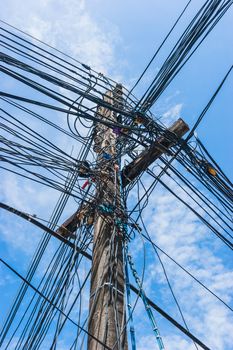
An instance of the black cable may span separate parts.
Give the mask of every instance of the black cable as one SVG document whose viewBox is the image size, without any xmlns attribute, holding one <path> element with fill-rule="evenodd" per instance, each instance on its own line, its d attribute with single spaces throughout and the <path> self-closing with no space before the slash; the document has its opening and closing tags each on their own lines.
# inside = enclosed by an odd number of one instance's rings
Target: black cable
<svg viewBox="0 0 233 350">
<path fill-rule="evenodd" d="M 0 257 L 0 261 L 10 270 L 16 275 L 26 284 L 44 299 L 44 300 L 50 304 L 62 314 L 63 314 L 63 316 L 69 320 L 69 321 L 91 337 L 92 338 L 100 344 L 106 349 L 111 350 L 108 346 L 103 343 L 98 339 L 91 334 L 86 330 L 79 325 L 74 321 L 67 315 L 54 304 L 45 296 L 35 287 L 20 274 L 12 267 L 1 258 Z"/>
<path fill-rule="evenodd" d="M 141 80 L 142 78 L 145 74 L 148 69 L 163 46 L 178 23 L 180 19 L 181 19 L 187 8 L 191 2 L 191 0 L 186 4 L 186 5 L 179 16 L 162 42 L 151 59 L 138 79 L 129 92 L 129 96 L 136 87 Z"/>
</svg>

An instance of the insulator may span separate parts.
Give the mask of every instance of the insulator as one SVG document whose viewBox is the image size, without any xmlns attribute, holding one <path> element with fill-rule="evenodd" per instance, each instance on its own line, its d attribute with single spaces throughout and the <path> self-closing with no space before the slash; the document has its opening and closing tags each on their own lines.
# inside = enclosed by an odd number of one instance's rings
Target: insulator
<svg viewBox="0 0 233 350">
<path fill-rule="evenodd" d="M 213 176 L 216 176 L 217 175 L 217 171 L 213 168 L 209 166 L 207 169 L 208 173 Z"/>
<path fill-rule="evenodd" d="M 102 155 L 104 159 L 109 160 L 112 158 L 111 154 L 104 152 Z"/>
</svg>

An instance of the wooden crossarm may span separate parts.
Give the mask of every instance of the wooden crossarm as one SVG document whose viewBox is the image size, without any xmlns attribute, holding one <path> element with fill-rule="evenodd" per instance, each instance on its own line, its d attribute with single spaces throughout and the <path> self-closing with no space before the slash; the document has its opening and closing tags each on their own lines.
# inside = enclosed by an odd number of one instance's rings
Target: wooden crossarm
<svg viewBox="0 0 233 350">
<path fill-rule="evenodd" d="M 189 129 L 188 125 L 180 118 L 170 127 L 168 129 L 167 136 L 166 138 L 166 133 L 153 143 L 153 145 L 149 147 L 144 150 L 130 163 L 125 166 L 122 170 L 122 183 L 123 187 L 125 187 L 143 172 L 157 159 L 164 153 L 172 146 L 176 143 L 177 138 L 180 139 Z M 171 133 L 175 136 L 173 138 Z"/>
</svg>

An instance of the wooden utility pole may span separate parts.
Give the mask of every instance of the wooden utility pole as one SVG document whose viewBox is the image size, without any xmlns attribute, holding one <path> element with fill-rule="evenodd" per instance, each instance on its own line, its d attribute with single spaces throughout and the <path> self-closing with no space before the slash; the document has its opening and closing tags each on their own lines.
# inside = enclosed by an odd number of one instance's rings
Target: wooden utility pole
<svg viewBox="0 0 233 350">
<path fill-rule="evenodd" d="M 126 323 L 125 317 L 124 290 L 123 248 L 122 243 L 121 221 L 123 217 L 123 212 L 121 205 L 119 164 L 116 158 L 118 144 L 116 135 L 111 128 L 107 127 L 100 123 L 96 124 L 96 135 L 94 139 L 94 150 L 98 153 L 97 162 L 97 169 L 99 169 L 99 175 L 96 180 L 96 207 L 94 228 L 93 249 L 93 256 L 91 280 L 90 297 L 89 321 L 88 332 L 107 346 L 116 350 L 127 350 Z M 121 104 L 122 92 L 121 86 L 117 85 L 113 92 L 107 92 L 104 97 L 104 101 L 117 107 Z M 119 118 L 116 113 L 104 107 L 98 107 L 98 113 L 102 119 L 115 122 Z M 88 350 L 102 350 L 105 348 L 93 338 L 89 335 L 88 342 Z"/>
<path fill-rule="evenodd" d="M 178 119 L 171 127 L 164 131 L 164 135 L 155 140 L 153 144 L 140 153 L 135 159 L 120 171 L 118 161 L 116 157 L 118 144 L 116 135 L 112 129 L 99 122 L 95 127 L 94 149 L 97 153 L 96 180 L 96 196 L 94 202 L 84 204 L 58 229 L 58 233 L 62 236 L 72 237 L 73 233 L 81 223 L 83 216 L 88 217 L 90 211 L 93 212 L 93 205 L 95 205 L 95 212 L 93 246 L 90 298 L 88 331 L 90 335 L 88 339 L 88 350 L 103 350 L 104 346 L 94 339 L 97 339 L 108 347 L 117 350 L 127 350 L 126 315 L 124 297 L 123 239 L 122 228 L 124 213 L 121 203 L 121 195 L 120 182 L 123 188 L 140 175 L 157 159 L 164 153 L 169 153 L 169 148 L 175 145 L 189 129 L 187 125 L 182 119 Z M 104 97 L 104 102 L 119 108 L 122 102 L 121 97 L 121 86 L 117 85 L 113 92 L 107 92 Z M 103 120 L 115 122 L 120 121 L 116 113 L 105 107 L 98 107 L 98 115 Z"/>
</svg>

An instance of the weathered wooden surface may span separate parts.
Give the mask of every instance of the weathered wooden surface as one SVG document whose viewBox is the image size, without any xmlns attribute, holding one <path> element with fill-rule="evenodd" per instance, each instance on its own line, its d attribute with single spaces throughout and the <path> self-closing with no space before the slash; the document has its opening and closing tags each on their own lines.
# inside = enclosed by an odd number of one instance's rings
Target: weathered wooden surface
<svg viewBox="0 0 233 350">
<path fill-rule="evenodd" d="M 178 119 L 172 126 L 168 128 L 167 137 L 163 136 L 159 139 L 151 146 L 141 152 L 141 154 L 130 163 L 123 168 L 122 173 L 122 181 L 123 187 L 127 186 L 128 184 L 148 168 L 149 166 L 172 146 L 176 143 L 176 137 L 181 138 L 189 129 L 188 125 L 181 119 Z M 174 137 L 169 133 L 173 133 L 175 137 Z"/>
<path fill-rule="evenodd" d="M 90 302 L 88 331 L 106 345 L 117 350 L 128 349 L 127 343 L 125 318 L 123 256 L 122 237 L 117 228 L 116 221 L 116 212 L 120 212 L 120 194 L 119 175 L 114 168 L 115 162 L 114 157 L 116 150 L 116 135 L 111 129 L 101 124 L 96 127 L 98 127 L 101 143 L 96 149 L 99 154 L 97 160 L 100 170 L 100 177 L 96 182 L 96 199 L 97 207 L 95 215 L 93 247 L 93 255 L 91 281 Z M 88 350 L 103 350 L 103 346 L 89 336 L 88 341 Z M 99 111 L 103 118 L 114 121 L 116 116 L 113 112 L 102 107 Z M 110 92 L 105 95 L 104 99 L 110 103 L 115 99 L 114 93 Z M 108 208 L 116 208 L 109 212 L 102 213 L 99 209 L 102 204 Z M 102 157 L 103 152 L 107 152 L 113 158 L 103 161 Z M 95 139 L 99 142 L 99 138 Z"/>
</svg>

